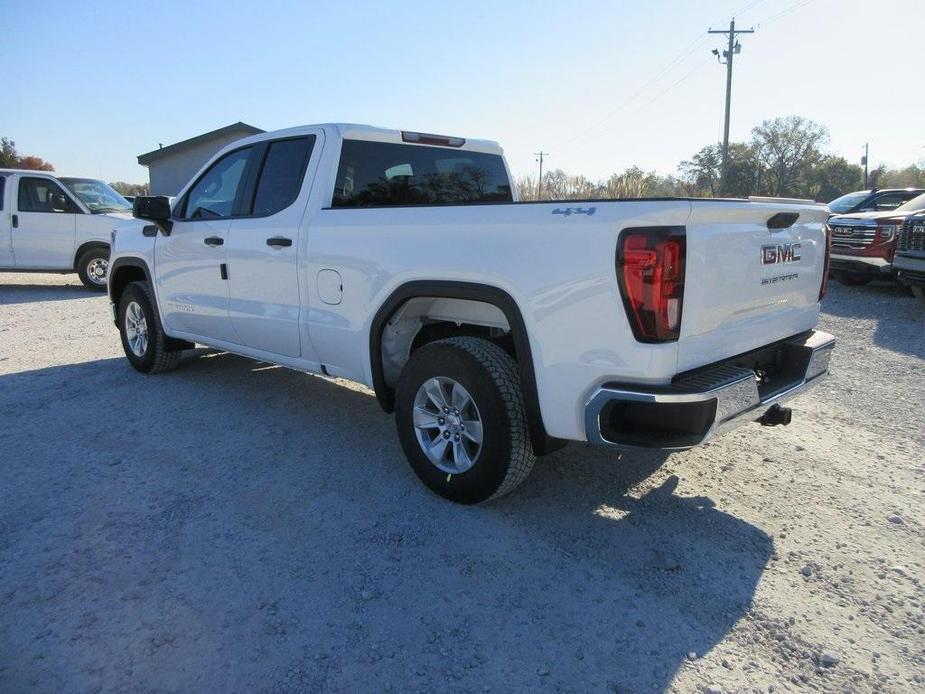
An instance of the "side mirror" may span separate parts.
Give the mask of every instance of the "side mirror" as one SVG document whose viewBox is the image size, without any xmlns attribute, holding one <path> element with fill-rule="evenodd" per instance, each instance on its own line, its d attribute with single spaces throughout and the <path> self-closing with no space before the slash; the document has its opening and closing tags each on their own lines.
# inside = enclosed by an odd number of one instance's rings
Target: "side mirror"
<svg viewBox="0 0 925 694">
<path fill-rule="evenodd" d="M 137 218 L 151 221 L 155 223 L 165 235 L 169 235 L 172 229 L 171 212 L 170 202 L 167 196 L 139 196 L 134 199 L 133 206 L 133 216 Z"/>
</svg>

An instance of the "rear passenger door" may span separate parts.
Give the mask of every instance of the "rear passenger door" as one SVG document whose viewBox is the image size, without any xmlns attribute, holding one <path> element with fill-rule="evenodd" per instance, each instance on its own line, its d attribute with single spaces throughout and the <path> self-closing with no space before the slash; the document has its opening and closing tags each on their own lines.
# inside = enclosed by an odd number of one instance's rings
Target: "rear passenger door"
<svg viewBox="0 0 925 694">
<path fill-rule="evenodd" d="M 83 212 L 59 184 L 53 179 L 35 176 L 20 176 L 17 184 L 16 206 L 11 217 L 13 253 L 16 267 L 27 269 L 73 269 L 75 259 L 76 217 Z"/>
<path fill-rule="evenodd" d="M 12 227 L 11 223 L 12 215 L 9 205 L 6 200 L 6 177 L 0 174 L 0 268 L 8 269 L 14 267 L 14 261 L 12 249 Z"/>
<path fill-rule="evenodd" d="M 310 134 L 258 143 L 255 147 L 256 165 L 246 185 L 243 196 L 243 214 L 232 220 L 227 245 L 228 281 L 230 295 L 229 316 L 242 345 L 284 356 L 316 361 L 308 338 L 302 339 L 301 318 L 303 305 L 307 305 L 308 298 L 300 290 L 299 259 L 305 257 L 307 240 L 300 231 L 324 132 L 320 129 Z"/>
</svg>

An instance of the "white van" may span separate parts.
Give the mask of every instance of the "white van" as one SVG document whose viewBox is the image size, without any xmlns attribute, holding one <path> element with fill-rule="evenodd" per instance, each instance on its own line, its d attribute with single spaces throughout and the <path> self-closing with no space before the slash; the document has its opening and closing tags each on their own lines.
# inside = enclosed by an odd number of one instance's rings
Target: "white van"
<svg viewBox="0 0 925 694">
<path fill-rule="evenodd" d="M 0 169 L 0 271 L 31 272 L 77 272 L 83 284 L 94 291 L 105 291 L 109 261 L 111 233 L 116 221 L 131 218 L 131 204 L 105 182 L 91 178 L 59 177 L 44 171 Z"/>
</svg>

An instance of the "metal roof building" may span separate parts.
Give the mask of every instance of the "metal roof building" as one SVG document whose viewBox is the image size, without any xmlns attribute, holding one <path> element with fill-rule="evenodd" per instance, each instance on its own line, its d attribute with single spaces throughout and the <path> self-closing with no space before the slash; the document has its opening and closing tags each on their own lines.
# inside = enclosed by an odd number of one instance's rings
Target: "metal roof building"
<svg viewBox="0 0 925 694">
<path fill-rule="evenodd" d="M 142 154 L 137 157 L 138 163 L 149 169 L 150 195 L 160 195 L 175 196 L 193 176 L 215 153 L 228 144 L 245 137 L 265 132 L 263 130 L 239 121 L 233 124 Z"/>
</svg>

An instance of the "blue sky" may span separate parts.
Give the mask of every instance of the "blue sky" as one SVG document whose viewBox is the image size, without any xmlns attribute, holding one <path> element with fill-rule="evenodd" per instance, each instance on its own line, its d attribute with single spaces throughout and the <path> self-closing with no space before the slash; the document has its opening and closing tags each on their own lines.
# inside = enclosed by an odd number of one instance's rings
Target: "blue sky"
<svg viewBox="0 0 925 694">
<path fill-rule="evenodd" d="M 734 12 L 740 26 L 754 25 L 758 33 L 742 37 L 734 81 L 732 139 L 742 139 L 763 119 L 795 113 L 824 123 L 832 133 L 828 149 L 857 161 L 864 142 L 870 140 L 872 164 L 904 165 L 925 158 L 925 91 L 920 90 L 925 0 L 648 0 L 409 2 L 122 2 L 32 2 L 0 0 L 5 56 L 14 66 L 6 72 L 0 134 L 15 139 L 20 151 L 50 160 L 59 172 L 135 182 L 147 181 L 146 170 L 136 164 L 137 154 L 240 120 L 269 130 L 310 123 L 344 121 L 491 139 L 501 142 L 516 174 L 536 173 L 535 150 L 551 151 L 546 165 L 597 179 L 634 164 L 668 174 L 702 146 L 721 139 L 725 72 L 710 53 L 723 39 L 706 35 L 707 27 L 724 28 Z"/>
</svg>

